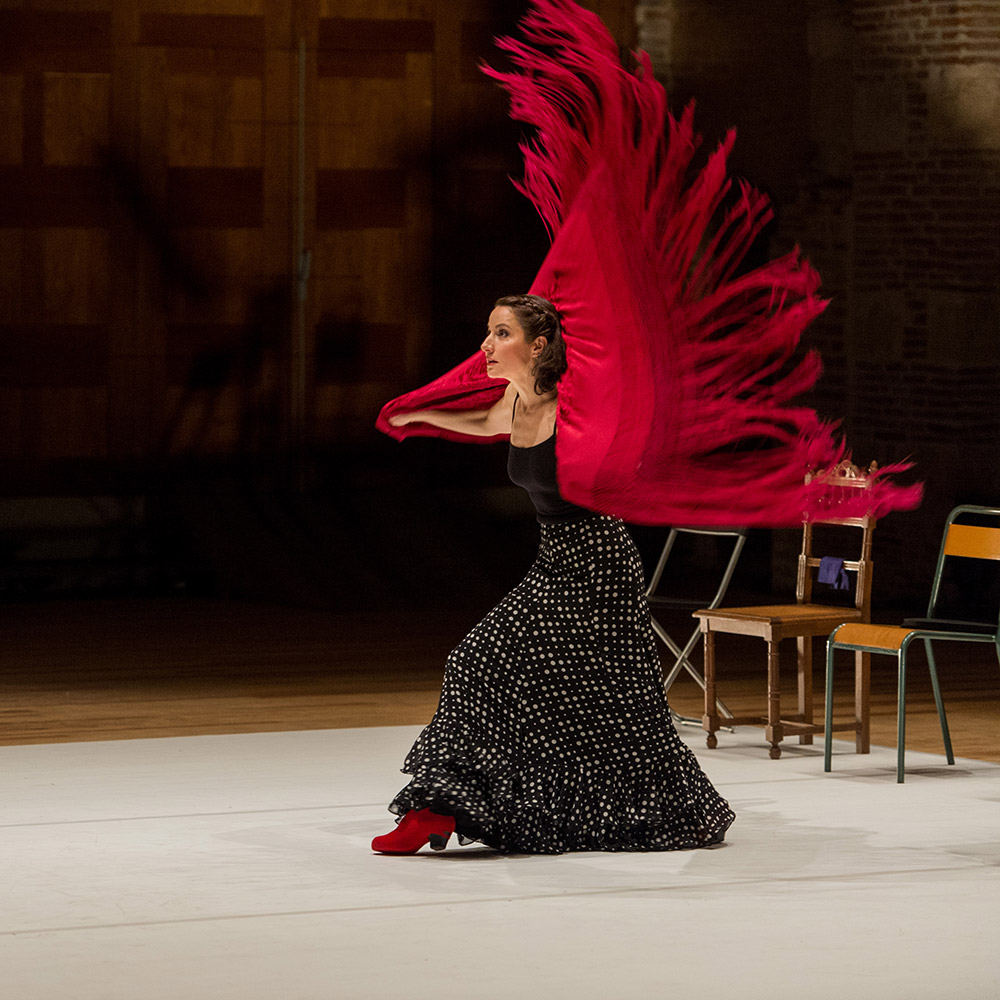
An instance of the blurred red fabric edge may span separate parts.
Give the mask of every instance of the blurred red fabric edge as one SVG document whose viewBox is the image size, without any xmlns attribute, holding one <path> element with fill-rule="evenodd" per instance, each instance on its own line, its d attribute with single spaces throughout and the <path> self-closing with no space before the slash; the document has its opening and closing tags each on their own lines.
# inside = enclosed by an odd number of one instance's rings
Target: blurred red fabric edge
<svg viewBox="0 0 1000 1000">
<path fill-rule="evenodd" d="M 770 406 L 759 401 L 748 416 L 745 405 L 732 408 L 707 399 L 696 366 L 687 362 L 675 325 L 684 321 L 649 284 L 650 268 L 629 265 L 628 226 L 608 171 L 597 169 L 580 192 L 530 290 L 555 302 L 563 317 L 569 367 L 559 386 L 556 447 L 559 488 L 567 501 L 635 524 L 707 526 L 792 526 L 806 518 L 861 516 L 917 506 L 922 492 L 920 485 L 901 487 L 877 477 L 867 490 L 847 489 L 817 480 L 805 483 L 806 473 L 831 468 L 846 456 L 846 449 L 810 409 L 787 407 L 781 397 Z M 474 437 L 420 423 L 391 427 L 391 414 L 427 408 L 469 410 L 486 409 L 502 396 L 507 384 L 487 377 L 484 356 L 479 351 L 445 375 L 386 404 L 376 426 L 399 441 L 410 436 L 436 436 L 459 442 L 488 443 L 507 437 Z M 778 437 L 777 447 L 726 453 L 759 427 L 763 436 Z M 802 360 L 795 391 L 813 384 L 819 368 Z M 753 354 L 754 346 L 737 332 L 726 346 Z M 751 324 L 744 337 L 754 338 L 758 332 Z M 663 330 L 661 337 L 648 337 L 649 329 Z M 906 465 L 895 465 L 881 474 L 901 471 Z"/>
<path fill-rule="evenodd" d="M 569 366 L 559 385 L 556 451 L 560 492 L 572 503 L 634 523 L 703 526 L 786 526 L 814 517 L 850 517 L 916 507 L 923 489 L 890 483 L 885 477 L 908 467 L 901 463 L 882 470 L 865 490 L 833 486 L 805 475 L 831 468 L 849 455 L 831 425 L 794 400 L 814 385 L 820 371 L 818 355 L 794 356 L 804 329 L 826 306 L 817 295 L 819 275 L 795 252 L 739 275 L 738 266 L 771 213 L 765 197 L 742 182 L 721 226 L 712 222 L 731 187 L 725 168 L 732 134 L 693 175 L 690 160 L 700 141 L 692 126 L 692 107 L 674 119 L 647 57 L 638 53 L 635 72 L 623 67 L 615 43 L 595 15 L 566 0 L 535 0 L 521 27 L 528 44 L 505 38 L 498 43 L 520 69 L 506 74 L 483 68 L 511 92 L 512 116 L 537 127 L 538 140 L 524 144 L 525 178 L 517 185 L 539 210 L 554 240 L 530 291 L 551 300 L 562 314 Z M 385 404 L 376 425 L 395 439 L 427 435 L 476 444 L 504 439 L 469 436 L 419 423 L 396 428 L 388 422 L 392 414 L 420 409 L 486 409 L 507 387 L 487 377 L 483 355 L 479 352 L 438 379 Z"/>
</svg>

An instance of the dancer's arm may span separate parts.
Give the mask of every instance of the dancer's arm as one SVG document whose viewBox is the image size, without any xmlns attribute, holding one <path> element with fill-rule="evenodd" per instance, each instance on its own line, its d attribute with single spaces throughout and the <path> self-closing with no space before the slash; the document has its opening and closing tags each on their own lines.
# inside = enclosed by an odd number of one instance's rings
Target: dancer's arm
<svg viewBox="0 0 1000 1000">
<path fill-rule="evenodd" d="M 393 426 L 400 426 L 417 422 L 427 423 L 440 428 L 474 436 L 492 437 L 502 434 L 509 434 L 511 430 L 515 388 L 509 383 L 507 389 L 502 397 L 490 409 L 465 411 L 457 410 L 440 410 L 428 409 L 395 414 L 388 421 Z"/>
</svg>

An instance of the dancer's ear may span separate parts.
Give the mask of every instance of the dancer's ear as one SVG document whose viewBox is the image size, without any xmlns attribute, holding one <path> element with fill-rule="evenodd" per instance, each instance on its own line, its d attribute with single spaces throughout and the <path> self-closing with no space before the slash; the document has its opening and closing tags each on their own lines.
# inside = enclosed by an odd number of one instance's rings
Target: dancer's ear
<svg viewBox="0 0 1000 1000">
<path fill-rule="evenodd" d="M 538 357 L 547 345 L 547 338 L 543 335 L 539 335 L 531 344 L 533 357 Z"/>
</svg>

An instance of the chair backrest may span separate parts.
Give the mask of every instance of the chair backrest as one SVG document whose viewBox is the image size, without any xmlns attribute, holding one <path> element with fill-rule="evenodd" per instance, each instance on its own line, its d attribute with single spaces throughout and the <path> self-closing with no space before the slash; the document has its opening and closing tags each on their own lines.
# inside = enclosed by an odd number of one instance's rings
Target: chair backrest
<svg viewBox="0 0 1000 1000">
<path fill-rule="evenodd" d="M 797 603 L 811 603 L 813 599 L 813 585 L 824 555 L 814 553 L 814 527 L 818 525 L 835 525 L 858 529 L 857 558 L 844 558 L 842 553 L 826 553 L 843 559 L 843 569 L 856 573 L 853 598 L 854 607 L 861 611 L 863 620 L 868 621 L 870 617 L 873 566 L 872 557 L 872 535 L 878 519 L 870 515 L 858 517 L 838 518 L 819 518 L 803 522 L 802 546 L 799 558 L 796 587 Z M 873 462 L 864 473 L 850 461 L 844 461 L 826 472 L 807 475 L 806 482 L 819 478 L 836 487 L 850 490 L 869 489 L 878 466 Z"/>
<path fill-rule="evenodd" d="M 928 619 L 940 616 L 943 582 L 949 567 L 960 561 L 967 572 L 971 563 L 977 561 L 983 564 L 1000 564 L 1000 508 L 971 505 L 960 505 L 953 509 L 947 518 L 937 562 L 928 608 Z M 990 611 L 990 616 L 993 621 L 999 620 L 1000 608 L 995 606 Z M 974 608 L 970 617 L 977 617 Z M 966 523 L 970 520 L 980 523 Z"/>
<path fill-rule="evenodd" d="M 645 594 L 651 603 L 679 607 L 715 608 L 719 606 L 728 588 L 747 537 L 747 529 L 727 529 L 671 527 L 657 564 L 649 579 Z M 702 596 L 668 597 L 658 597 L 656 593 L 669 558 L 679 535 L 708 536 L 720 542 L 720 550 L 715 553 L 717 561 L 724 563 L 713 597 L 709 598 L 706 591 Z"/>
</svg>

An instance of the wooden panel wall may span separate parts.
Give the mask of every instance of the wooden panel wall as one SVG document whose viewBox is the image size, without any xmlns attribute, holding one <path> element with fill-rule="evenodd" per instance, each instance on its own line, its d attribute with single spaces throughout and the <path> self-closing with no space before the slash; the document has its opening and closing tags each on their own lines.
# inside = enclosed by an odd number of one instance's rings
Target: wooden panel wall
<svg viewBox="0 0 1000 1000">
<path fill-rule="evenodd" d="M 165 419 L 158 443 L 168 451 L 269 451 L 279 447 L 287 398 L 288 315 L 291 308 L 290 177 L 295 109 L 291 89 L 294 76 L 290 23 L 278 4 L 215 0 L 211 4 L 171 2 L 169 11 L 140 10 L 138 26 L 140 116 L 143 122 L 140 161 L 153 167 L 156 189 L 155 203 L 163 206 L 167 224 L 158 258 L 161 286 L 163 326 L 159 333 Z"/>
<path fill-rule="evenodd" d="M 460 198 L 467 211 L 490 214 L 513 166 L 504 96 L 475 69 L 497 32 L 510 30 L 524 5 L 482 0 L 87 0 L 72 4 L 0 0 L 0 461 L 25 490 L 53 459 L 113 464 L 186 453 L 274 453 L 288 446 L 297 432 L 318 443 L 365 439 L 381 401 L 425 377 L 436 323 L 450 320 L 449 305 L 435 300 L 435 230 L 441 207 Z M 624 42 L 631 42 L 632 2 L 591 3 Z M 296 283 L 299 220 L 312 265 L 303 302 Z M 473 126 L 487 139 L 463 151 L 450 138 Z M 304 163 L 299 162 L 299 119 L 305 122 Z M 304 72 L 304 105 L 299 103 L 299 68 Z"/>
<path fill-rule="evenodd" d="M 417 378 L 422 349 L 430 333 L 431 303 L 427 269 L 431 250 L 434 77 L 444 4 L 401 0 L 324 0 L 320 5 L 317 32 L 317 94 L 315 126 L 310 132 L 316 169 L 314 254 L 316 263 L 311 316 L 316 331 L 316 418 L 321 426 L 353 425 L 359 434 L 394 388 Z"/>
<path fill-rule="evenodd" d="M 110 285 L 105 264 L 108 256 L 107 190 L 94 156 L 94 144 L 108 141 L 112 66 L 112 19 L 109 11 L 53 12 L 38 10 L 0 9 L 0 120 L 0 261 L 0 427 L 0 448 L 5 456 L 30 448 L 41 458 L 107 454 L 108 444 Z"/>
</svg>

